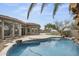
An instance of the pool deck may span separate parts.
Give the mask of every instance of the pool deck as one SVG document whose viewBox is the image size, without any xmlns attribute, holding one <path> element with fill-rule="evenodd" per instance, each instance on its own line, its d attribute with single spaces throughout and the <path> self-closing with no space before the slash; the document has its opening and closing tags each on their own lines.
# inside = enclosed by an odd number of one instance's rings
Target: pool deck
<svg viewBox="0 0 79 59">
<path fill-rule="evenodd" d="M 39 35 L 34 35 L 26 36 L 22 38 L 18 39 L 17 40 L 27 41 L 28 40 L 34 40 L 39 39 L 43 39 L 51 37 L 62 37 L 58 35 L 47 35 L 44 33 L 43 33 Z M 15 41 L 16 41 L 16 40 L 15 40 Z"/>
<path fill-rule="evenodd" d="M 51 37 L 62 37 L 58 35 L 47 35 L 44 33 L 39 34 L 41 35 L 35 35 L 25 36 L 21 38 L 15 39 L 13 39 L 15 40 L 11 42 L 4 45 L 7 45 L 7 47 L 3 49 L 0 53 L 0 56 L 6 56 L 7 51 L 12 47 L 12 45 L 16 44 L 16 41 L 19 40 L 26 41 L 30 40 L 43 39 Z"/>
</svg>

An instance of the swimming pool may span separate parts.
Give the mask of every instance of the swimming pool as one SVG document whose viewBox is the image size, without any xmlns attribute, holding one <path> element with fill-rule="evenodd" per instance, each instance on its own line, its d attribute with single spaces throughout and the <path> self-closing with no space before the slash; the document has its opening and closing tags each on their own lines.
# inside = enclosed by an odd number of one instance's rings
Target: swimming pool
<svg viewBox="0 0 79 59">
<path fill-rule="evenodd" d="M 78 56 L 79 54 L 79 45 L 75 43 L 71 40 L 66 39 L 62 38 L 47 38 L 49 39 L 35 40 L 23 42 L 22 44 L 16 44 L 11 47 L 8 51 L 6 55 L 9 56 Z"/>
</svg>

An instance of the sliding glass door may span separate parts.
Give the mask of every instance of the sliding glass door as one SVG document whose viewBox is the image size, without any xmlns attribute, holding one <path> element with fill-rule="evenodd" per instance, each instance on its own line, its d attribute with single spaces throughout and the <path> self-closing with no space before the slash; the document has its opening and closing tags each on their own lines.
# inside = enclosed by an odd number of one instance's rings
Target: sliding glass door
<svg viewBox="0 0 79 59">
<path fill-rule="evenodd" d="M 10 23 L 4 22 L 4 36 L 6 36 L 7 37 L 12 35 L 12 25 Z"/>
</svg>

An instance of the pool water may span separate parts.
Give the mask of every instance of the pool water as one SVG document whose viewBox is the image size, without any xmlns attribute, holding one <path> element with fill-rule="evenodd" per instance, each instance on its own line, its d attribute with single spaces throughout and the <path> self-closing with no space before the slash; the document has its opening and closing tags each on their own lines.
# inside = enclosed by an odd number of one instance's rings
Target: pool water
<svg viewBox="0 0 79 59">
<path fill-rule="evenodd" d="M 75 43 L 71 40 L 66 39 L 62 38 L 50 38 L 46 40 L 44 38 L 41 42 L 41 40 L 31 41 L 28 43 L 29 42 L 25 42 L 22 44 L 16 44 L 11 47 L 8 51 L 6 55 L 9 56 L 78 56 L 79 54 L 79 45 Z M 53 40 L 55 39 L 61 39 L 59 40 Z"/>
</svg>

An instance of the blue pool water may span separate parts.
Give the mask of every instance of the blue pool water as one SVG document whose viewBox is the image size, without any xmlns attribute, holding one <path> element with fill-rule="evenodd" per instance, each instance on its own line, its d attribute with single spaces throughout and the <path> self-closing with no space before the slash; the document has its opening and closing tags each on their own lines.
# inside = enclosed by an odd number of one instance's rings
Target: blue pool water
<svg viewBox="0 0 79 59">
<path fill-rule="evenodd" d="M 71 40 L 69 40 L 62 38 L 47 38 L 49 39 L 39 40 L 25 42 L 22 44 L 16 44 L 11 47 L 8 51 L 6 55 L 9 56 L 78 56 L 79 54 L 79 45 L 75 43 Z M 61 39 L 59 40 L 53 40 L 55 39 Z"/>
</svg>

